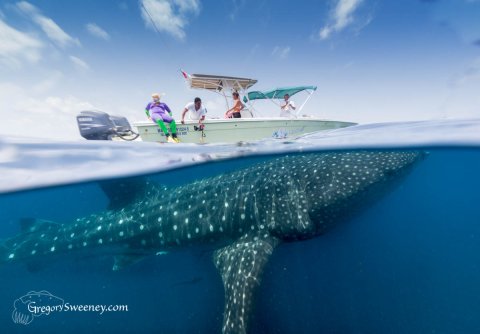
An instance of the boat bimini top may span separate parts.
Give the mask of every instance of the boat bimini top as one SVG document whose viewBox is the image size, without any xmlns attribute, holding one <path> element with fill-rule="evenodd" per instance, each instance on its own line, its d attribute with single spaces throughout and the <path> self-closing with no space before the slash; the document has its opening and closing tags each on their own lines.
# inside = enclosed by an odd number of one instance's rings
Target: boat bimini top
<svg viewBox="0 0 480 334">
<path fill-rule="evenodd" d="M 192 74 L 187 79 L 191 88 L 202 89 L 219 92 L 227 90 L 232 90 L 240 92 L 241 91 L 245 91 L 255 84 L 258 80 L 253 79 L 234 77 L 222 76 L 210 75 L 196 74 Z"/>
<path fill-rule="evenodd" d="M 300 92 L 305 91 L 313 93 L 317 88 L 316 86 L 298 86 L 296 87 L 292 87 L 278 88 L 271 90 L 262 92 L 260 91 L 252 91 L 248 92 L 247 96 L 244 97 L 244 102 L 246 103 L 249 101 L 261 99 L 283 99 L 284 95 L 288 94 L 290 97 Z"/>
<path fill-rule="evenodd" d="M 287 93 L 290 97 L 298 93 L 302 92 L 306 92 L 308 95 L 304 102 L 295 111 L 295 116 L 297 116 L 311 97 L 318 87 L 314 86 L 297 86 L 293 87 L 274 88 L 276 89 L 260 92 L 262 91 L 251 91 L 246 94 L 243 99 L 244 102 L 249 104 L 253 110 L 253 100 L 269 100 L 273 103 L 279 106 L 282 105 L 274 100 L 283 99 Z"/>
</svg>

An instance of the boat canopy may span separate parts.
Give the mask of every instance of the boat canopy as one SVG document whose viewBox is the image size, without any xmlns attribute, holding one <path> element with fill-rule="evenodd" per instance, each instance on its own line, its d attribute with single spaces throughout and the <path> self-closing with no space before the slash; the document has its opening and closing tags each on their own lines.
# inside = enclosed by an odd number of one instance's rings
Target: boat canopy
<svg viewBox="0 0 480 334">
<path fill-rule="evenodd" d="M 291 96 L 303 91 L 314 91 L 318 88 L 315 86 L 298 86 L 294 87 L 276 88 L 277 89 L 262 92 L 258 91 L 254 91 L 248 92 L 248 100 L 269 99 L 279 99 L 283 98 L 285 94 L 289 94 Z M 245 96 L 243 101 L 247 102 L 247 97 Z"/>
<path fill-rule="evenodd" d="M 246 90 L 255 84 L 258 81 L 254 79 L 235 77 L 222 76 L 212 75 L 196 74 L 188 75 L 188 81 L 191 88 L 204 89 L 219 92 L 225 89 L 229 90 L 242 91 Z"/>
</svg>

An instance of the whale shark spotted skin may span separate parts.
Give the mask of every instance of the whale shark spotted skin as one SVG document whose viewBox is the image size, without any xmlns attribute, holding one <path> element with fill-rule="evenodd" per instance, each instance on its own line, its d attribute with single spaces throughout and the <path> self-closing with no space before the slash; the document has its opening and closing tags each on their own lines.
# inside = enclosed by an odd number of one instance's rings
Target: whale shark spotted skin
<svg viewBox="0 0 480 334">
<path fill-rule="evenodd" d="M 273 251 L 280 243 L 308 239 L 320 235 L 336 224 L 346 220 L 381 197 L 425 155 L 420 151 L 353 151 L 348 152 L 315 153 L 277 157 L 244 169 L 201 180 L 174 188 L 163 187 L 150 182 L 131 203 L 121 208 L 87 216 L 67 224 L 58 224 L 46 221 L 25 224 L 22 232 L 4 242 L 0 247 L 0 263 L 19 262 L 33 263 L 37 259 L 45 259 L 57 254 L 72 253 L 83 250 L 108 248 L 115 249 L 115 263 L 113 269 L 117 270 L 148 255 L 161 254 L 177 248 L 198 245 L 207 245 L 215 250 L 213 260 L 222 278 L 225 291 L 225 306 L 222 332 L 227 333 L 247 333 L 254 291 L 260 284 L 263 269 Z"/>
</svg>

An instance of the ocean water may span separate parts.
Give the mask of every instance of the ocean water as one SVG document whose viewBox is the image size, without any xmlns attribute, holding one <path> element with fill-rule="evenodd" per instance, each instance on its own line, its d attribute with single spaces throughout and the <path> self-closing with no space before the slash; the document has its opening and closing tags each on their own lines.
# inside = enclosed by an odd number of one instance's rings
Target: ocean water
<svg viewBox="0 0 480 334">
<path fill-rule="evenodd" d="M 110 202 L 98 183 L 106 180 L 115 188 L 122 189 L 122 183 L 144 177 L 172 188 L 200 180 L 237 171 L 287 155 L 343 153 L 373 150 L 377 153 L 401 150 L 419 150 L 429 153 L 391 191 L 376 198 L 373 204 L 355 212 L 351 217 L 322 235 L 305 241 L 283 243 L 276 248 L 266 267 L 257 293 L 249 333 L 474 333 L 480 330 L 480 121 L 468 120 L 363 126 L 310 135 L 288 142 L 265 142 L 253 144 L 209 146 L 95 142 L 73 143 L 41 142 L 28 139 L 4 139 L 0 144 L 0 241 L 20 233 L 19 221 L 27 216 L 70 225 L 78 218 L 105 211 Z M 112 255 L 93 251 L 79 257 L 66 254 L 29 268 L 23 263 L 0 265 L 0 327 L 2 333 L 102 333 L 220 333 L 222 328 L 224 297 L 222 281 L 212 261 L 213 248 L 200 250 L 195 248 L 149 257 L 120 271 L 112 271 Z M 55 312 L 37 317 L 27 325 L 13 323 L 14 301 L 31 291 L 46 291 L 70 304 L 81 305 L 128 305 L 127 312 Z"/>
</svg>

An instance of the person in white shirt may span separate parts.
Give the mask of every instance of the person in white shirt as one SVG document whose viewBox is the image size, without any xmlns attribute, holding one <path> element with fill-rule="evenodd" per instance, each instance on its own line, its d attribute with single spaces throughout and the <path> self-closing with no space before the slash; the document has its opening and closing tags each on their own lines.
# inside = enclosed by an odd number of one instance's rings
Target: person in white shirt
<svg viewBox="0 0 480 334">
<path fill-rule="evenodd" d="M 284 96 L 284 100 L 285 104 L 281 106 L 281 112 L 280 117 L 291 117 L 295 116 L 293 112 L 296 108 L 294 102 L 289 100 L 289 94 L 285 94 Z"/>
<path fill-rule="evenodd" d="M 188 111 L 188 118 L 191 120 L 198 120 L 199 128 L 201 130 L 203 130 L 204 126 L 203 122 L 205 118 L 207 112 L 206 108 L 202 106 L 202 102 L 200 98 L 196 97 L 193 102 L 188 103 L 185 107 L 182 114 L 181 123 L 185 124 L 184 120 L 187 113 Z"/>
</svg>

